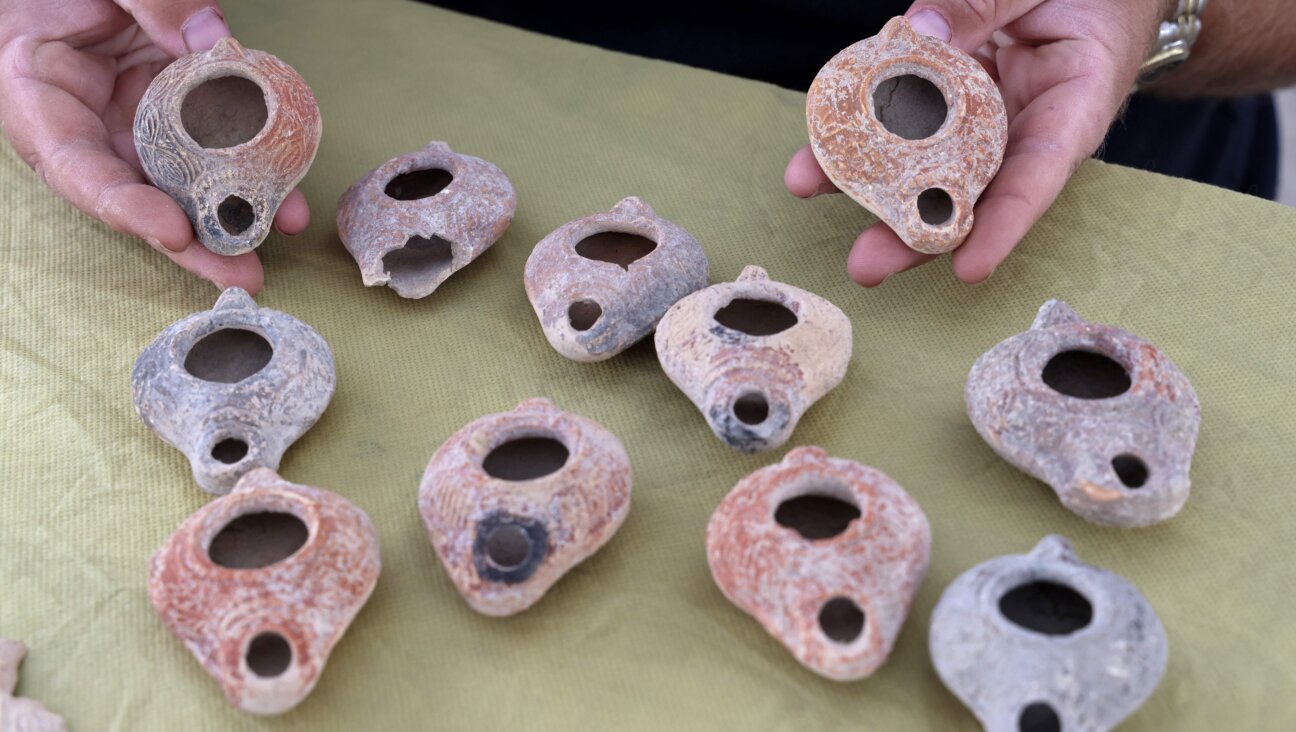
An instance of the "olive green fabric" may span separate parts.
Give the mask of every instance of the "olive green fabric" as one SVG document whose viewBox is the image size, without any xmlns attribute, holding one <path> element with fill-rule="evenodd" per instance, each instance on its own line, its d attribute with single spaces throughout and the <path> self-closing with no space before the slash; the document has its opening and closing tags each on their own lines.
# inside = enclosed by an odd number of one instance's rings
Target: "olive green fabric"
<svg viewBox="0 0 1296 732">
<path fill-rule="evenodd" d="M 0 157 L 0 418 L 9 434 L 0 459 L 0 632 L 32 646 L 18 689 L 65 715 L 73 732 L 142 730 L 691 729 L 977 730 L 975 720 L 941 684 L 928 660 L 927 626 L 938 595 L 959 573 L 995 555 L 1026 552 L 1047 532 L 1070 536 L 1083 559 L 1118 572 L 1143 590 L 1167 628 L 1171 660 L 1160 687 L 1125 730 L 1284 730 L 1296 727 L 1296 638 L 1291 550 L 1296 544 L 1296 398 L 1292 390 L 1296 211 L 1211 188 L 1095 163 L 1085 165 L 1047 216 L 986 285 L 956 283 L 945 259 L 867 291 L 847 280 L 843 259 L 870 215 L 840 195 L 799 202 L 782 188 L 783 163 L 805 139 L 802 95 L 771 86 L 585 47 L 413 4 L 335 0 L 270 4 L 228 0 L 225 10 L 243 43 L 279 54 L 314 86 L 325 121 L 322 147 L 302 187 L 314 210 L 310 230 L 294 239 L 274 235 L 260 248 L 269 281 L 259 303 L 303 318 L 330 342 L 337 362 L 338 393 L 319 424 L 286 454 L 284 477 L 341 493 L 370 514 L 381 536 L 384 569 L 375 593 L 333 654 L 312 696 L 280 718 L 254 718 L 228 707 L 215 683 L 153 614 L 145 590 L 148 558 L 184 519 L 211 498 L 193 483 L 186 460 L 144 428 L 132 409 L 128 379 L 135 357 L 168 323 L 212 305 L 217 293 L 137 242 L 93 222 L 47 191 L 10 150 Z M 534 243 L 565 221 L 604 209 L 635 194 L 693 233 L 709 253 L 712 281 L 732 280 L 746 263 L 829 298 L 853 319 L 855 351 L 845 382 L 808 412 L 787 447 L 765 455 L 738 455 L 712 436 L 699 413 L 660 371 L 650 342 L 599 365 L 569 362 L 548 347 L 522 290 L 523 265 Z M 803 443 L 884 469 L 923 505 L 934 532 L 931 568 L 889 662 L 867 681 L 840 684 L 811 674 L 715 588 L 704 555 L 704 529 L 712 510 L 738 479 Z M 1124 531 L 1094 527 L 1063 509 L 1048 489 L 1002 462 L 975 434 L 962 406 L 963 379 L 978 354 L 1027 326 L 1048 297 L 1064 298 L 1089 319 L 1119 324 L 1161 346 L 1193 380 L 1204 414 L 1190 500 L 1179 516 L 1157 527 Z M 506 620 L 478 616 L 457 596 L 415 512 L 418 482 L 429 455 L 462 424 L 540 394 L 606 425 L 624 441 L 636 471 L 631 514 L 609 546 L 566 576 L 531 610 Z M 335 201 L 349 184 L 380 163 L 435 139 L 497 163 L 511 177 L 520 198 L 514 225 L 493 248 L 423 301 L 404 301 L 387 289 L 366 289 L 334 230 Z"/>
</svg>

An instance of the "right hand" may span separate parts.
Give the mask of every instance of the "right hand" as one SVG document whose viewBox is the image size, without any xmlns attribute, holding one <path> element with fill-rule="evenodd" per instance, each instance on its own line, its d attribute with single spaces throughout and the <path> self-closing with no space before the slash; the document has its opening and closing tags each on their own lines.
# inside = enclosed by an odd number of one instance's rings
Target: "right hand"
<svg viewBox="0 0 1296 732">
<path fill-rule="evenodd" d="M 975 223 L 966 241 L 951 256 L 953 272 L 962 282 L 980 283 L 989 277 L 1055 200 L 1072 174 L 1098 148 L 1131 89 L 1161 18 L 1168 14 L 1170 0 L 916 0 L 907 14 L 916 30 L 956 46 L 979 60 L 1000 86 L 1008 117 L 1008 141 L 1002 165 L 975 205 Z M 885 223 L 878 222 L 857 237 L 847 262 L 848 274 L 861 285 L 875 287 L 894 274 L 933 260 L 935 256 L 911 250 Z M 807 146 L 795 153 L 785 171 L 784 183 L 792 194 L 804 198 L 837 191 Z"/>
<path fill-rule="evenodd" d="M 152 78 L 176 58 L 187 53 L 207 50 L 230 33 L 215 0 L 67 0 L 60 2 L 0 1 L 0 125 L 11 144 L 48 185 L 82 211 L 121 232 L 141 238 L 182 267 L 222 288 L 237 286 L 255 294 L 263 285 L 263 269 L 254 252 L 228 257 L 211 253 L 197 240 L 187 216 L 171 197 L 147 183 L 137 158 L 132 131 L 136 107 Z M 309 221 L 309 207 L 299 190 L 291 192 L 275 215 L 274 228 L 288 236 L 304 231 Z"/>
</svg>

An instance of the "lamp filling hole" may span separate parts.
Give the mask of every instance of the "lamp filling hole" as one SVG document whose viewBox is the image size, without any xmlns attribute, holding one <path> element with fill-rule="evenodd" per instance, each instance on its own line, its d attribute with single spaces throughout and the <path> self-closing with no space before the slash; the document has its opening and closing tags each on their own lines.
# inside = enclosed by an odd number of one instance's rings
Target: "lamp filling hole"
<svg viewBox="0 0 1296 732">
<path fill-rule="evenodd" d="M 309 537 L 309 532 L 304 522 L 293 514 L 268 511 L 241 515 L 225 525 L 212 540 L 208 548 L 208 554 L 213 563 L 231 569 L 256 569 L 274 564 L 291 556 L 306 543 Z"/>
<path fill-rule="evenodd" d="M 258 373 L 270 362 L 274 350 L 268 341 L 258 333 L 241 328 L 223 328 L 207 335 L 196 341 L 185 356 L 184 369 L 194 377 L 206 381 L 220 383 L 237 383 Z"/>
<path fill-rule="evenodd" d="M 1131 388 L 1131 379 L 1125 367 L 1107 355 L 1085 350 L 1066 350 L 1052 357 L 1045 366 L 1042 373 L 1044 383 L 1061 394 L 1082 399 L 1101 399 L 1119 396 Z"/>
<path fill-rule="evenodd" d="M 795 313 L 780 303 L 764 300 L 744 298 L 737 298 L 718 310 L 713 316 L 714 320 L 723 326 L 753 336 L 764 336 L 773 335 L 795 326 L 800 321 Z"/>
<path fill-rule="evenodd" d="M 652 252 L 657 246 L 656 242 L 641 235 L 625 232 L 608 231 L 596 234 L 585 238 L 575 245 L 575 252 L 584 258 L 612 263 L 627 270 L 630 264 Z"/>
<path fill-rule="evenodd" d="M 569 323 L 574 330 L 583 332 L 588 330 L 594 326 L 602 315 L 602 310 L 599 304 L 590 300 L 575 301 L 569 306 L 568 313 Z"/>
<path fill-rule="evenodd" d="M 254 637 L 249 645 L 245 658 L 247 665 L 253 673 L 262 678 L 272 678 L 283 674 L 291 664 L 293 656 L 291 647 L 283 636 L 274 632 L 263 632 Z"/>
<path fill-rule="evenodd" d="M 759 393 L 750 392 L 740 396 L 733 404 L 733 415 L 741 422 L 748 425 L 759 425 L 766 421 L 769 415 L 769 404 L 765 397 Z"/>
<path fill-rule="evenodd" d="M 828 539 L 837 536 L 846 531 L 850 523 L 861 516 L 861 510 L 853 503 L 822 493 L 810 493 L 785 500 L 778 505 L 774 516 L 777 523 L 785 527 L 792 529 L 806 539 L 815 540 Z"/>
<path fill-rule="evenodd" d="M 491 561 L 498 566 L 505 569 L 515 568 L 522 564 L 527 559 L 531 552 L 531 541 L 524 528 L 515 524 L 505 524 L 491 531 L 487 540 L 487 554 Z"/>
<path fill-rule="evenodd" d="M 1140 458 L 1132 454 L 1127 453 L 1115 456 L 1112 461 L 1112 467 L 1121 483 L 1130 489 L 1136 489 L 1145 485 L 1149 477 L 1149 469 L 1146 463 Z"/>
<path fill-rule="evenodd" d="M 1068 635 L 1088 626 L 1092 619 L 1093 609 L 1090 601 L 1071 587 L 1046 580 L 1036 580 L 1018 586 L 1001 596 L 999 603 L 1000 612 L 1010 621 L 1019 626 L 1045 635 Z"/>
<path fill-rule="evenodd" d="M 928 188 L 918 195 L 916 203 L 920 217 L 924 223 L 934 226 L 945 225 L 953 216 L 953 201 L 948 192 L 939 188 Z"/>
<path fill-rule="evenodd" d="M 451 173 L 442 169 L 431 168 L 412 171 L 395 176 L 387 184 L 384 191 L 387 196 L 397 200 L 416 200 L 435 196 L 445 189 L 455 179 Z"/>
<path fill-rule="evenodd" d="M 483 461 L 483 470 L 489 475 L 499 479 L 513 481 L 523 481 L 535 479 L 557 472 L 565 465 L 569 456 L 569 451 L 563 443 L 555 439 L 546 437 L 526 437 L 505 442 L 489 452 Z"/>
<path fill-rule="evenodd" d="M 1045 702 L 1036 702 L 1026 706 L 1020 714 L 1018 727 L 1020 732 L 1061 732 L 1061 722 L 1055 710 Z"/>
<path fill-rule="evenodd" d="M 221 440 L 214 445 L 211 454 L 214 459 L 222 463 L 231 465 L 239 462 L 247 456 L 250 447 L 245 441 L 234 438 L 227 438 Z"/>
<path fill-rule="evenodd" d="M 920 140 L 930 137 L 938 131 L 947 119 L 948 107 L 944 95 L 932 82 L 917 75 L 907 74 L 885 79 L 876 88 L 873 95 L 873 114 L 889 132 L 907 140 Z"/>
<path fill-rule="evenodd" d="M 255 222 L 255 212 L 251 204 L 241 197 L 233 195 L 227 197 L 218 205 L 217 212 L 218 221 L 226 232 L 232 235 L 240 235 L 249 229 Z"/>
<path fill-rule="evenodd" d="M 818 618 L 819 625 L 827 637 L 836 642 L 844 644 L 854 641 L 862 632 L 866 619 L 864 611 L 851 599 L 844 597 L 835 597 L 824 604 L 821 609 Z"/>
<path fill-rule="evenodd" d="M 530 516 L 510 514 L 502 511 L 496 511 L 483 517 L 477 524 L 472 548 L 473 562 L 479 576 L 485 581 L 512 584 L 526 582 L 543 563 L 549 552 L 548 530 L 542 520 Z"/>
<path fill-rule="evenodd" d="M 263 90 L 254 82 L 241 76 L 223 76 L 206 81 L 189 91 L 180 106 L 181 123 L 187 134 L 201 147 L 211 149 L 228 148 L 248 142 L 264 128 L 268 118 L 268 111 Z"/>
</svg>

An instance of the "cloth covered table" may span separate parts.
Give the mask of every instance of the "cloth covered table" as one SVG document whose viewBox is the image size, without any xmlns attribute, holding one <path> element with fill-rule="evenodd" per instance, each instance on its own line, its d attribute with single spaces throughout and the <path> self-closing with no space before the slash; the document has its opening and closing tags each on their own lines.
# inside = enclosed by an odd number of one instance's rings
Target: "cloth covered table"
<svg viewBox="0 0 1296 732">
<path fill-rule="evenodd" d="M 306 320 L 332 344 L 338 372 L 338 394 L 318 425 L 288 452 L 280 471 L 289 480 L 337 491 L 368 511 L 380 532 L 384 569 L 374 595 L 335 650 L 312 696 L 281 718 L 252 718 L 229 707 L 212 679 L 155 616 L 145 592 L 149 555 L 209 497 L 194 485 L 186 459 L 145 429 L 132 409 L 128 377 L 137 354 L 169 323 L 212 305 L 217 293 L 136 241 L 110 231 L 52 195 L 9 149 L 0 158 L 0 419 L 8 433 L 0 458 L 0 633 L 32 646 L 18 689 L 64 715 L 73 732 L 143 730 L 690 729 L 978 729 L 974 719 L 938 680 L 927 655 L 928 620 L 941 591 L 960 573 L 992 556 L 1026 552 L 1046 533 L 1070 536 L 1082 559 L 1124 575 L 1146 594 L 1168 630 L 1171 659 L 1160 687 L 1125 730 L 1286 730 L 1296 727 L 1296 574 L 1289 555 L 1296 543 L 1296 397 L 1292 385 L 1296 212 L 1251 197 L 1089 162 L 1025 242 L 986 285 L 956 283 L 945 259 L 867 291 L 847 280 L 843 258 L 870 215 L 842 195 L 799 202 L 780 183 L 787 156 L 806 140 L 802 95 L 772 86 L 585 47 L 410 3 L 327 0 L 275 3 L 228 0 L 224 9 L 243 44 L 277 53 L 313 85 L 325 118 L 322 148 L 302 187 L 314 210 L 310 230 L 292 239 L 274 235 L 260 248 L 269 281 L 258 302 Z M 694 233 L 709 253 L 713 281 L 733 280 L 747 263 L 830 299 L 853 319 L 855 351 L 845 382 L 809 411 L 785 449 L 762 455 L 740 455 L 713 438 L 699 413 L 663 375 L 648 341 L 603 364 L 570 363 L 548 347 L 522 290 L 523 265 L 534 243 L 565 221 L 604 209 L 633 194 Z M 923 505 L 933 528 L 932 566 L 888 664 L 861 683 L 833 683 L 806 670 L 712 584 L 703 536 L 712 509 L 741 477 L 805 443 L 881 468 Z M 978 437 L 965 415 L 961 392 L 971 362 L 993 344 L 1029 326 L 1039 304 L 1062 297 L 1088 319 L 1121 325 L 1159 345 L 1193 380 L 1204 413 L 1189 502 L 1176 518 L 1155 527 L 1124 531 L 1094 527 L 1063 509 L 1050 490 L 1001 461 Z M 536 395 L 604 423 L 625 442 L 635 470 L 632 510 L 619 535 L 527 612 L 505 620 L 478 616 L 459 598 L 433 552 L 415 508 L 418 482 L 430 454 L 460 426 Z M 435 139 L 499 164 L 519 191 L 517 218 L 501 242 L 422 302 L 364 287 L 334 228 L 335 200 L 369 168 Z"/>
</svg>

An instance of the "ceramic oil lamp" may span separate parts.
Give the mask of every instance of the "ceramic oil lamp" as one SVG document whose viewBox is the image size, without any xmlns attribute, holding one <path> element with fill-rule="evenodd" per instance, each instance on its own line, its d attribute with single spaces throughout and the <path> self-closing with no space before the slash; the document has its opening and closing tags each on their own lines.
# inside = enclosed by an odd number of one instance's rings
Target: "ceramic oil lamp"
<svg viewBox="0 0 1296 732">
<path fill-rule="evenodd" d="M 525 273 L 526 291 L 549 343 L 561 354 L 576 361 L 600 361 L 616 355 L 651 333 L 668 308 L 681 298 L 706 286 L 708 279 L 708 260 L 698 241 L 683 228 L 655 214 L 650 206 L 636 197 L 628 197 L 609 210 L 565 224 L 537 244 L 527 262 Z"/>
<path fill-rule="evenodd" d="M 1053 300 L 1043 304 L 1031 329 L 1005 340 L 980 357 L 971 369 L 964 392 L 968 413 L 978 432 L 997 453 L 1025 472 L 1049 484 L 1067 508 L 1095 524 L 1124 527 L 1146 526 L 1172 517 L 1183 506 L 1189 495 L 1189 471 L 1200 422 L 1200 408 L 1193 388 L 1182 372 L 1154 345 L 1120 328 L 1087 322 L 1062 301 Z"/>
<path fill-rule="evenodd" d="M 311 327 L 284 313 L 259 307 L 245 291 L 233 287 L 222 294 L 212 310 L 191 315 L 169 326 L 138 358 L 132 376 L 134 403 L 143 423 L 189 458 L 195 479 L 204 490 L 217 494 L 227 493 L 244 474 L 256 467 L 277 468 L 285 450 L 316 423 L 331 399 L 335 386 L 334 364 L 329 346 Z"/>
<path fill-rule="evenodd" d="M 516 194 L 507 176 L 491 162 L 454 152 L 445 142 L 434 141 L 421 149 L 390 160 L 366 175 L 345 192 L 338 204 L 337 224 L 341 240 L 358 263 L 365 286 L 386 285 L 405 298 L 422 298 L 432 293 L 450 276 L 473 261 L 501 237 L 510 224 L 516 208 Z"/>
<path fill-rule="evenodd" d="M 715 435 L 732 447 L 745 452 L 760 452 L 784 445 L 804 412 L 843 379 L 853 350 L 851 325 L 844 313 L 825 299 L 807 291 L 771 280 L 761 267 L 746 267 L 736 282 L 713 285 L 677 302 L 660 322 L 655 337 L 657 355 L 666 374 L 702 412 Z"/>
<path fill-rule="evenodd" d="M 321 114 L 311 89 L 296 71 L 271 54 L 244 48 L 232 38 L 224 38 L 210 50 L 180 57 L 155 77 L 138 104 L 133 129 L 136 148 L 142 167 L 152 183 L 175 199 L 188 216 L 199 240 L 214 253 L 231 256 L 254 250 L 268 234 L 280 204 L 306 174 L 314 159 L 322 131 Z"/>
<path fill-rule="evenodd" d="M 521 612 L 537 602 L 564 574 L 601 548 L 616 532 L 629 512 L 632 475 L 628 457 L 618 438 L 593 420 L 562 411 L 545 398 L 526 399 L 514 411 L 479 418 L 453 435 L 437 450 L 426 468 L 419 494 L 419 509 L 431 541 L 456 588 L 473 609 L 486 615 L 503 616 Z"/>
<path fill-rule="evenodd" d="M 1000 168 L 1006 146 L 1008 117 L 997 85 L 974 58 L 937 39 L 914 32 L 905 18 L 897 17 L 888 22 L 878 35 L 855 44 L 835 55 L 817 75 L 807 95 L 807 118 L 811 147 L 822 170 L 837 187 L 887 223 L 910 248 L 932 254 L 948 252 L 964 242 L 973 225 L 973 205 Z"/>
<path fill-rule="evenodd" d="M 943 683 L 975 714 L 988 732 L 1106 732 L 1137 710 L 1157 687 L 1167 662 L 1167 640 L 1161 622 L 1145 598 L 1130 583 L 1112 572 L 1079 562 L 1066 538 L 1048 535 L 1028 554 L 994 558 L 963 573 L 945 590 L 933 613 L 929 637 L 932 660 Z"/>
<path fill-rule="evenodd" d="M 374 590 L 381 568 L 378 539 L 373 524 L 363 511 L 340 496 L 318 488 L 293 484 L 264 468 L 247 473 L 232 492 L 209 503 L 186 520 L 152 559 L 148 584 L 151 603 L 169 630 L 178 637 L 222 688 L 231 705 L 253 714 L 278 714 L 293 708 L 312 691 L 334 647 Z"/>
<path fill-rule="evenodd" d="M 929 524 L 919 504 L 892 479 L 872 467 L 829 456 L 817 446 L 792 449 L 782 462 L 756 471 L 739 482 L 714 512 L 707 529 L 707 555 L 713 577 L 727 598 L 753 617 L 806 667 L 833 680 L 846 681 L 868 677 L 886 661 L 927 571 L 931 544 Z"/>
<path fill-rule="evenodd" d="M 67 732 L 67 727 L 61 718 L 48 710 L 40 703 L 31 699 L 15 697 L 15 692 L 18 680 L 18 669 L 27 652 L 26 646 L 22 642 L 0 638 L 0 732 Z"/>
</svg>

